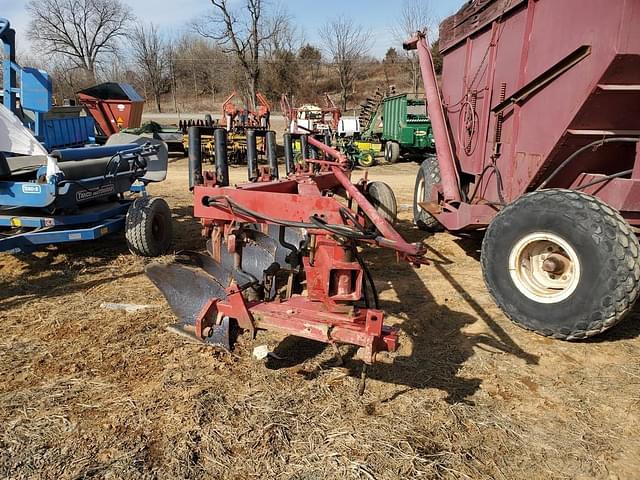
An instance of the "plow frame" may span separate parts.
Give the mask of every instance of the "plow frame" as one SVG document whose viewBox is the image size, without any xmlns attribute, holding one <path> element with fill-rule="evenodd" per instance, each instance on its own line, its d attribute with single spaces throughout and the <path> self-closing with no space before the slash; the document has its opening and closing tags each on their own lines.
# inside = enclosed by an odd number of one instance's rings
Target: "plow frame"
<svg viewBox="0 0 640 480">
<path fill-rule="evenodd" d="M 367 179 L 352 184 L 348 162 L 343 154 L 311 136 L 306 136 L 305 141 L 322 154 L 322 158 L 310 158 L 290 172 L 286 178 L 280 179 L 271 175 L 270 168 L 265 168 L 254 181 L 233 187 L 228 186 L 228 176 L 202 171 L 202 164 L 195 159 L 190 164 L 194 202 L 194 217 L 199 218 L 203 228 L 203 236 L 209 240 L 209 254 L 218 262 L 226 255 L 232 255 L 235 265 L 242 265 L 243 229 L 249 226 L 265 233 L 274 225 L 299 228 L 306 233 L 308 241 L 300 249 L 300 267 L 305 276 L 306 287 L 302 293 L 293 293 L 289 283 L 286 295 L 264 300 L 248 300 L 242 292 L 249 287 L 233 283 L 225 289 L 226 298 L 210 298 L 196 316 L 194 328 L 196 337 L 205 341 L 217 325 L 230 318 L 235 319 L 240 327 L 254 334 L 257 329 L 273 330 L 331 344 L 345 343 L 359 347 L 357 357 L 367 364 L 374 363 L 379 351 L 394 351 L 398 345 L 398 332 L 384 324 L 384 312 L 376 308 L 360 307 L 355 304 L 364 298 L 365 268 L 356 253 L 356 243 L 368 243 L 394 249 L 399 257 L 417 266 L 423 263 L 424 248 L 420 245 L 407 243 L 366 197 Z M 356 239 L 337 235 L 335 229 L 352 229 L 363 232 L 368 220 L 376 226 L 378 234 Z M 217 171 L 224 167 L 224 158 L 216 158 Z M 341 194 L 345 200 L 337 200 Z M 253 177 L 250 167 L 249 178 Z"/>
</svg>

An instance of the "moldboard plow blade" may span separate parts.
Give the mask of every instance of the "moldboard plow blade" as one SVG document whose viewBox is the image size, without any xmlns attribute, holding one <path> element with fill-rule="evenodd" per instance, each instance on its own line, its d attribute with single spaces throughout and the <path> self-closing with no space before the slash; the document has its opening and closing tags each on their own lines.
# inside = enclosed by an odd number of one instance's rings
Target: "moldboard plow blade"
<svg viewBox="0 0 640 480">
<path fill-rule="evenodd" d="M 220 347 L 229 350 L 229 318 L 213 314 L 215 301 L 226 299 L 225 287 L 215 278 L 205 271 L 196 261 L 196 266 L 189 266 L 183 263 L 174 263 L 164 264 L 156 263 L 146 266 L 145 273 L 149 278 L 164 295 L 172 310 L 181 322 L 169 327 L 169 330 L 193 340 Z M 231 280 L 231 274 L 220 267 L 219 273 L 223 279 Z"/>
</svg>

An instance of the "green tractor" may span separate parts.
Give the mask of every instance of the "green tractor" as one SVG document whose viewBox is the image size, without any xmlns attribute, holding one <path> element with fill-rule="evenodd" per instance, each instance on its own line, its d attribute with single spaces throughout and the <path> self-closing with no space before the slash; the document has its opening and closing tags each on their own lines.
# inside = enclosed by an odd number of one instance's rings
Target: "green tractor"
<svg viewBox="0 0 640 480">
<path fill-rule="evenodd" d="M 435 145 L 431 123 L 426 112 L 426 101 L 422 98 L 412 98 L 407 94 L 397 94 L 391 96 L 369 99 L 363 106 L 363 111 L 360 118 L 363 128 L 362 139 L 368 139 L 377 140 L 383 143 L 384 147 L 385 160 L 390 163 L 396 163 L 401 157 L 414 159 L 421 162 L 426 154 L 432 154 L 435 150 Z"/>
<path fill-rule="evenodd" d="M 380 149 L 380 144 L 377 144 L 365 141 L 348 138 L 344 138 L 338 137 L 336 140 L 336 148 L 347 156 L 353 168 L 357 165 L 364 168 L 373 167 L 376 163 L 376 156 Z"/>
</svg>

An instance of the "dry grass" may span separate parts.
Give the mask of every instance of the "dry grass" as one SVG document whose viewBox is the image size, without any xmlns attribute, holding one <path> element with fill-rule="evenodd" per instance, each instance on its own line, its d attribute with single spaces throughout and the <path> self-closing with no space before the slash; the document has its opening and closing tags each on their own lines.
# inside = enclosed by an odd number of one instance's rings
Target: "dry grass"
<svg viewBox="0 0 640 480">
<path fill-rule="evenodd" d="M 346 367 L 338 367 L 330 349 L 308 341 L 260 333 L 255 343 L 243 337 L 233 354 L 223 354 L 183 341 L 163 329 L 175 320 L 159 294 L 142 274 L 144 262 L 127 254 L 119 237 L 85 245 L 53 248 L 30 257 L 0 255 L 0 474 L 1 478 L 93 478 L 364 479 L 430 478 L 493 479 L 532 478 L 636 478 L 640 476 L 638 403 L 640 399 L 640 325 L 635 318 L 593 343 L 571 344 L 544 339 L 514 327 L 496 309 L 483 286 L 476 254 L 478 242 L 439 235 L 427 239 L 434 265 L 416 271 L 394 262 L 392 253 L 381 249 L 367 253 L 390 321 L 402 329 L 402 347 L 394 365 L 375 365 L 363 398 L 355 395 L 360 365 L 349 359 L 353 350 L 343 346 Z M 177 244 L 182 248 L 200 248 L 199 227 L 188 218 L 190 198 L 185 189 L 185 163 L 172 164 L 172 177 L 159 190 L 171 201 L 179 226 Z M 376 168 L 370 175 L 394 185 L 401 204 L 408 204 L 416 166 L 407 164 Z M 155 308 L 133 314 L 99 309 L 101 302 L 145 303 Z M 255 361 L 250 357 L 253 345 L 266 344 L 276 348 L 283 360 Z M 400 229 L 411 241 L 423 237 L 409 226 L 406 211 Z"/>
</svg>

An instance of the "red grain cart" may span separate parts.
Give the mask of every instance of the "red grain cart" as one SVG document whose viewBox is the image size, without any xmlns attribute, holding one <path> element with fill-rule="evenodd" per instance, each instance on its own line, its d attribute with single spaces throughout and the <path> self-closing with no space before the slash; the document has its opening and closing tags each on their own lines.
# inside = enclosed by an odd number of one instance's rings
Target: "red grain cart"
<svg viewBox="0 0 640 480">
<path fill-rule="evenodd" d="M 424 161 L 417 179 L 414 197 L 414 222 L 427 231 L 443 227 L 454 232 L 488 227 L 482 245 L 482 265 L 486 284 L 498 304 L 514 322 L 539 333 L 563 339 L 579 339 L 597 334 L 619 322 L 632 307 L 640 290 L 639 243 L 633 231 L 640 221 L 640 0 L 475 0 L 465 5 L 457 14 L 445 20 L 440 26 L 440 46 L 443 56 L 442 92 L 439 92 L 426 39 L 420 33 L 404 46 L 418 51 L 437 148 L 437 159 Z"/>
</svg>

